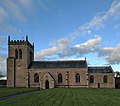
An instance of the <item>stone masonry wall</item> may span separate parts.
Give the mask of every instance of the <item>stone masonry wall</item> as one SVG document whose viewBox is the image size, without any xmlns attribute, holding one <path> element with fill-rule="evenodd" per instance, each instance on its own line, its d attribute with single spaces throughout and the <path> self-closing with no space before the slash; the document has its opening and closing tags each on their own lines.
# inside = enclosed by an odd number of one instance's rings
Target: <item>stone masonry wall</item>
<svg viewBox="0 0 120 106">
<path fill-rule="evenodd" d="M 30 85 L 31 87 L 42 86 L 38 84 L 41 84 L 39 83 L 34 83 L 34 74 L 37 73 L 38 73 L 40 78 L 38 79 L 41 79 L 45 74 L 49 72 L 53 77 L 55 81 L 55 87 L 88 87 L 88 83 L 87 80 L 88 82 L 87 78 L 88 80 L 87 75 L 87 68 L 66 68 L 62 69 L 46 69 L 36 70 L 32 70 L 28 71 L 30 72 Z M 76 83 L 75 81 L 75 77 L 76 73 L 79 73 L 80 75 L 80 83 Z M 58 83 L 58 74 L 61 73 L 63 78 L 63 82 L 62 83 Z M 66 79 L 66 74 L 68 71 L 68 82 Z"/>
<path fill-rule="evenodd" d="M 114 78 L 114 73 L 105 73 L 103 74 L 103 73 L 91 73 L 91 74 L 89 74 L 89 78 L 92 75 L 94 76 L 94 83 L 89 83 L 89 86 L 90 88 L 98 88 L 98 86 L 101 88 L 115 88 L 115 78 Z M 103 83 L 103 77 L 106 75 L 107 76 L 107 83 Z M 98 85 L 99 84 L 99 85 Z"/>
</svg>

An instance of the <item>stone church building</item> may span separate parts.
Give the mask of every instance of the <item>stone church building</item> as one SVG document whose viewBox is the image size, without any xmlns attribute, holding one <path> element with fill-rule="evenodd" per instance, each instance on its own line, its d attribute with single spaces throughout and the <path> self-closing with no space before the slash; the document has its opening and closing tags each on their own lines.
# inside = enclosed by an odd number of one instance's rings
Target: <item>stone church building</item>
<svg viewBox="0 0 120 106">
<path fill-rule="evenodd" d="M 115 84 L 114 73 L 111 66 L 107 66 L 101 67 L 102 66 L 94 67 L 89 67 L 86 60 L 80 60 L 52 61 L 34 61 L 34 44 L 32 45 L 28 40 L 28 36 L 26 36 L 26 40 L 10 40 L 10 35 L 8 38 L 8 49 L 7 68 L 7 87 L 39 87 L 43 89 L 54 88 L 58 88 L 63 87 L 68 88 L 82 88 L 80 87 L 89 88 L 115 88 Z"/>
</svg>

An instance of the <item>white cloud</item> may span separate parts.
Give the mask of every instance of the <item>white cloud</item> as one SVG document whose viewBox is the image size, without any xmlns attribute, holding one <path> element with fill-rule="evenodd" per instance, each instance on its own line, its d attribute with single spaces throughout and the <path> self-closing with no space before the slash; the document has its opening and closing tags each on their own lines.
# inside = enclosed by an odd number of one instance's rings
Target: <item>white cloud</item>
<svg viewBox="0 0 120 106">
<path fill-rule="evenodd" d="M 106 14 L 106 15 L 111 16 L 116 18 L 120 17 L 120 1 L 118 0 L 114 0 L 110 8 Z"/>
<path fill-rule="evenodd" d="M 113 2 L 108 10 L 103 12 L 104 11 L 97 13 L 98 14 L 94 16 L 89 22 L 79 26 L 79 27 L 72 32 L 68 34 L 69 38 L 71 38 L 71 40 L 73 40 L 79 36 L 86 35 L 90 35 L 91 34 L 93 30 L 97 30 L 101 28 L 104 28 L 105 27 L 105 23 L 108 19 L 112 19 L 116 17 L 119 18 L 120 18 L 120 10 L 119 12 L 120 8 L 120 1 L 118 0 L 117 0 L 113 1 Z"/>
<path fill-rule="evenodd" d="M 89 40 L 82 44 L 75 45 L 75 47 L 80 48 L 87 48 L 87 49 L 91 48 L 95 46 L 101 42 L 101 38 L 99 37 L 95 38 Z"/>
<path fill-rule="evenodd" d="M 31 18 L 36 17 L 37 13 L 38 15 L 40 11 L 37 11 L 41 8 L 42 10 L 49 11 L 50 7 L 51 5 L 52 7 L 52 2 L 54 5 L 54 0 L 49 1 L 45 0 L 16 0 L 18 1 L 14 0 L 1 0 L 0 3 L 0 31 L 2 32 L 6 32 L 8 34 L 12 33 L 17 34 L 20 29 L 17 28 L 20 27 L 24 23 L 29 21 L 30 19 Z"/>
<path fill-rule="evenodd" d="M 58 39 L 58 40 L 54 42 L 54 46 L 55 44 L 57 46 L 59 50 L 63 50 L 68 46 L 68 42 L 69 43 L 67 38 L 62 38 Z"/>
<path fill-rule="evenodd" d="M 22 12 L 18 4 L 18 3 L 13 0 L 3 0 L 2 4 L 3 6 L 6 10 L 7 14 L 9 14 L 9 16 L 13 17 L 18 20 L 25 20 L 25 17 Z"/>
<path fill-rule="evenodd" d="M 39 12 L 37 10 L 40 8 L 44 10 L 49 11 L 50 7 L 51 6 L 53 5 L 55 1 L 53 0 L 50 1 L 46 0 L 17 0 L 19 1 L 13 0 L 1 0 L 0 3 L 0 16 L 3 15 L 5 15 L 5 13 L 10 17 L 11 17 L 19 21 L 23 21 L 28 18 L 30 17 L 25 14 L 31 13 L 29 14 L 33 16 L 35 15 L 33 14 L 37 12 L 35 11 Z"/>
<path fill-rule="evenodd" d="M 69 59 L 73 58 L 76 59 L 77 54 L 79 57 L 86 54 L 93 53 L 98 53 L 98 57 L 104 57 L 105 60 L 110 64 L 119 64 L 120 62 L 120 45 L 118 45 L 118 46 L 114 48 L 112 47 L 108 47 L 100 48 L 99 45 L 101 42 L 101 37 L 97 35 L 97 36 L 94 37 L 96 38 L 90 39 L 87 41 L 81 44 L 77 44 L 72 47 L 69 47 L 68 45 L 69 43 L 67 39 L 66 38 L 62 38 L 58 40 L 53 43 L 52 42 L 53 47 L 43 50 L 42 50 L 36 54 L 35 58 L 38 59 L 44 58 L 49 59 L 56 59 L 54 58 L 55 56 L 53 55 L 57 55 L 61 60 L 66 59 L 69 57 Z"/>
<path fill-rule="evenodd" d="M 6 55 L 2 54 L 0 54 L 0 72 L 4 75 L 6 75 Z"/>
<path fill-rule="evenodd" d="M 4 36 L 0 36 L 0 68 L 0 72 L 5 75 L 6 75 L 6 55 L 5 54 L 1 54 L 3 52 L 6 50 L 4 46 L 2 45 L 6 43 L 6 37 Z"/>
<path fill-rule="evenodd" d="M 112 54 L 119 50 L 116 46 L 116 48 L 107 47 L 103 48 L 99 48 L 98 45 L 99 45 L 101 41 L 101 37 L 97 35 L 93 37 L 96 37 L 94 38 L 89 40 L 81 44 L 77 44 L 70 47 L 69 42 L 73 42 L 71 41 L 78 37 L 76 36 L 88 35 L 92 33 L 94 29 L 95 30 L 98 30 L 100 28 L 104 28 L 105 26 L 105 22 L 109 19 L 118 19 L 120 16 L 120 1 L 118 0 L 114 0 L 109 9 L 106 11 L 97 13 L 89 22 L 82 25 L 80 27 L 69 34 L 68 33 L 68 37 L 59 39 L 54 42 L 52 42 L 52 47 L 41 51 L 37 53 L 36 57 L 44 57 L 47 55 L 57 55 L 61 58 L 68 57 L 66 56 L 82 55 L 87 54 L 93 52 L 98 53 L 98 56 L 101 57 L 105 57 L 106 61 L 108 61 L 110 63 L 115 63 L 115 61 L 116 59 L 118 63 L 118 58 L 115 58 L 120 56 L 118 55 L 116 55 L 116 57 Z M 44 5 L 43 6 L 44 8 Z M 39 53 L 39 56 L 38 55 Z"/>
<path fill-rule="evenodd" d="M 88 30 L 88 34 L 91 34 L 93 32 L 90 30 Z"/>
<path fill-rule="evenodd" d="M 111 47 L 106 47 L 104 48 L 100 49 L 102 48 L 98 48 L 97 47 L 96 52 L 98 52 L 98 56 L 101 57 L 107 56 L 111 54 L 111 52 L 115 49 Z"/>
<path fill-rule="evenodd" d="M 85 58 L 61 58 L 60 61 L 73 60 L 71 61 L 78 60 L 85 60 Z"/>
<path fill-rule="evenodd" d="M 102 15 L 105 13 L 101 13 L 97 14 L 97 15 L 93 17 L 93 19 L 89 22 L 80 26 L 79 29 L 83 31 L 93 29 L 100 29 L 98 28 L 104 27 L 103 21 L 104 22 L 107 18 L 107 16 L 106 15 Z"/>
<path fill-rule="evenodd" d="M 101 40 L 101 39 L 98 35 L 98 37 L 91 39 L 81 44 L 74 45 L 73 47 L 69 48 L 68 48 L 64 50 L 60 53 L 59 54 L 60 57 L 62 58 L 67 56 L 71 56 L 80 55 L 80 56 L 86 54 L 91 53 L 89 52 L 94 52 L 96 47 L 100 44 Z"/>
<path fill-rule="evenodd" d="M 112 50 L 111 52 L 106 59 L 110 64 L 119 64 L 120 62 L 120 44 L 118 45 L 113 49 Z"/>
<path fill-rule="evenodd" d="M 82 44 L 75 45 L 73 48 L 77 50 L 78 52 L 79 50 L 79 54 L 85 54 L 91 52 L 93 52 L 94 51 L 96 46 L 100 44 L 101 40 L 101 38 L 100 37 L 96 37 L 96 38 L 91 39 Z"/>
<path fill-rule="evenodd" d="M 1 1 L 0 10 L 0 31 L 3 32 L 8 33 L 6 34 L 15 33 L 17 32 L 17 28 L 16 30 L 15 26 L 11 25 L 9 21 L 10 20 L 21 21 L 25 20 L 25 16 L 21 10 L 22 8 L 22 6 L 19 6 L 19 4 L 13 0 L 3 0 Z"/>
<path fill-rule="evenodd" d="M 37 59 L 40 59 L 44 57 L 45 56 L 49 55 L 56 54 L 61 51 L 67 48 L 68 44 L 69 43 L 67 38 L 61 38 L 53 42 L 52 42 L 51 46 L 52 44 L 53 47 L 47 49 L 41 50 L 35 55 L 36 60 Z M 48 58 L 48 57 L 47 56 L 47 58 Z"/>
<path fill-rule="evenodd" d="M 6 43 L 6 37 L 4 36 L 0 36 L 0 51 L 3 50 L 5 50 L 5 47 L 2 45 Z"/>
<path fill-rule="evenodd" d="M 101 48 L 97 48 L 96 51 L 98 54 L 98 56 L 103 58 L 110 64 L 119 64 L 120 62 L 120 44 L 115 47 L 109 47 Z"/>
<path fill-rule="evenodd" d="M 80 30 L 84 31 L 82 32 L 92 29 L 97 29 L 105 27 L 104 26 L 105 21 L 109 18 L 113 18 L 113 16 L 116 20 L 117 19 L 120 17 L 120 1 L 118 0 L 117 0 L 113 1 L 113 2 L 108 10 L 109 11 L 104 12 L 100 12 L 95 16 L 94 16 L 92 20 L 89 20 L 91 21 L 87 23 L 80 26 L 79 29 Z"/>
<path fill-rule="evenodd" d="M 21 5 L 24 9 L 28 9 L 28 10 L 33 7 L 33 0 L 18 0 L 19 5 Z"/>
<path fill-rule="evenodd" d="M 96 38 L 91 39 L 87 41 L 82 44 L 78 44 L 73 46 L 74 47 L 69 47 L 68 45 L 69 43 L 67 38 L 63 38 L 59 39 L 56 41 L 52 43 L 53 47 L 43 50 L 39 51 L 35 56 L 36 59 L 40 59 L 48 55 L 53 55 L 57 54 L 60 58 L 63 58 L 67 56 L 73 56 L 79 54 L 79 55 L 83 55 L 94 51 L 96 46 L 99 45 L 100 41 L 101 43 L 101 39 L 98 35 Z"/>
<path fill-rule="evenodd" d="M 101 38 L 96 36 L 97 40 L 95 39 L 89 40 L 86 42 L 82 44 L 75 45 L 75 46 L 64 51 L 60 54 L 61 57 L 75 55 L 80 54 L 80 55 L 89 53 L 94 51 L 94 52 L 98 53 L 98 56 L 101 57 L 105 57 L 107 62 L 112 63 L 118 63 L 120 58 L 119 59 L 119 55 L 118 50 L 120 52 L 118 47 L 114 48 L 108 47 L 110 48 L 104 47 L 106 48 L 101 48 L 97 47 L 96 49 L 96 46 L 101 42 Z M 90 20 L 91 21 L 87 23 L 82 25 L 76 30 L 72 33 L 69 35 L 72 36 L 74 38 L 75 38 L 80 35 L 86 35 L 91 34 L 91 30 L 95 30 L 96 29 L 98 30 L 100 28 L 104 28 L 105 24 L 105 22 L 109 19 L 119 19 L 120 17 L 120 1 L 118 0 L 117 0 L 113 1 L 113 2 L 108 10 L 109 11 L 104 12 L 100 12 Z M 115 54 L 118 53 L 117 55 Z"/>
<path fill-rule="evenodd" d="M 44 56 L 51 55 L 57 53 L 57 48 L 55 47 L 51 47 L 53 48 L 50 48 L 42 50 L 35 55 L 36 60 L 37 59 L 40 59 L 44 57 Z"/>
<path fill-rule="evenodd" d="M 4 23 L 2 22 L 6 19 L 4 18 L 7 17 L 7 13 L 3 7 L 0 7 L 0 23 Z"/>
</svg>

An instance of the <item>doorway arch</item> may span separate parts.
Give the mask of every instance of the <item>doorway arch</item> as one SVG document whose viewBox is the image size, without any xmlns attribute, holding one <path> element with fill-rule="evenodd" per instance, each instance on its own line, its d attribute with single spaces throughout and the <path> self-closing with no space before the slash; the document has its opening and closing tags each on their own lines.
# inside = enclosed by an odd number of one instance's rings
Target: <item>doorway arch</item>
<svg viewBox="0 0 120 106">
<path fill-rule="evenodd" d="M 49 89 L 49 81 L 47 79 L 45 82 L 45 89 Z"/>
</svg>

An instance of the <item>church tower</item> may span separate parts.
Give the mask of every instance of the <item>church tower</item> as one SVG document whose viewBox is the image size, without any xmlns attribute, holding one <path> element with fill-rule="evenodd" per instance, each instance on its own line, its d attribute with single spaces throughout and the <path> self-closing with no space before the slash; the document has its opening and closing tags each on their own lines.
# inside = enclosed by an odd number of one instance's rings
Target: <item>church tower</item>
<svg viewBox="0 0 120 106">
<path fill-rule="evenodd" d="M 26 40 L 25 41 L 23 40 L 10 40 L 10 36 L 8 36 L 8 51 L 7 66 L 7 87 L 28 87 L 28 67 L 31 61 L 34 61 L 34 45 L 31 44 L 28 40 L 28 36 L 26 36 Z"/>
</svg>

